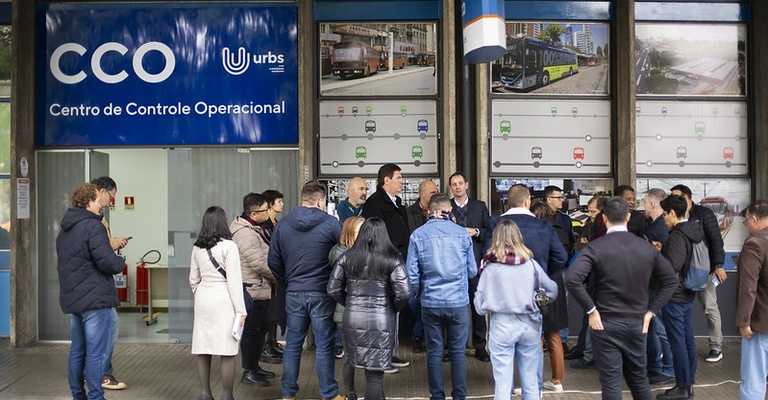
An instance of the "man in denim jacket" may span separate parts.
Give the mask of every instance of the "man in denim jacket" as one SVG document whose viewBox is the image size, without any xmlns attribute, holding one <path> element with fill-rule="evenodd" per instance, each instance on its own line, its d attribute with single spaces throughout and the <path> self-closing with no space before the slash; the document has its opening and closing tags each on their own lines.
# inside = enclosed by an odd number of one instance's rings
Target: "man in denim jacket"
<svg viewBox="0 0 768 400">
<path fill-rule="evenodd" d="M 454 222 L 451 212 L 452 207 L 450 199 L 443 193 L 437 193 L 431 197 L 429 218 L 426 223 L 412 233 L 408 247 L 407 268 L 413 291 L 420 297 L 428 358 L 428 379 L 431 399 L 445 399 L 442 369 L 443 330 L 445 330 L 451 365 L 452 399 L 457 400 L 464 400 L 466 396 L 466 358 L 464 352 L 468 334 L 469 318 L 469 310 L 468 279 L 478 274 L 471 237 L 467 230 Z"/>
</svg>

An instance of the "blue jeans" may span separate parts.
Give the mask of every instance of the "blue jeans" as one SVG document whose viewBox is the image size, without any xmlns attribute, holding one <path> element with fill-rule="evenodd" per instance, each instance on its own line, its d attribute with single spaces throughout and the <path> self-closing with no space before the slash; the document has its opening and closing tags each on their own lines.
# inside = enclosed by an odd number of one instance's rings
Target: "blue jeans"
<svg viewBox="0 0 768 400">
<path fill-rule="evenodd" d="M 514 384 L 514 363 L 517 362 L 523 398 L 540 398 L 539 377 L 541 373 L 539 366 L 539 361 L 542 357 L 540 346 L 541 326 L 537 329 L 522 321 L 515 314 L 505 314 L 495 313 L 491 315 L 488 341 L 495 385 L 494 400 L 509 400 Z"/>
<path fill-rule="evenodd" d="M 412 338 L 415 339 L 420 340 L 424 338 L 424 327 L 421 318 L 421 305 L 420 300 L 416 298 L 416 293 L 412 291 L 409 296 L 408 305 L 410 309 L 414 315 L 414 325 L 412 329 Z"/>
<path fill-rule="evenodd" d="M 466 360 L 465 349 L 468 337 L 469 319 L 469 307 L 467 305 L 453 308 L 436 308 L 422 307 L 421 313 L 425 336 L 425 340 L 428 357 L 428 385 L 432 400 L 443 400 L 445 397 L 442 362 L 444 345 L 443 338 L 443 333 L 445 329 L 450 359 L 452 391 L 451 395 L 454 400 L 465 400 L 467 391 L 466 374 Z"/>
<path fill-rule="evenodd" d="M 104 390 L 101 386 L 104 356 L 109 345 L 112 314 L 113 308 L 101 308 L 70 315 L 71 337 L 71 343 L 68 364 L 68 380 L 73 400 L 104 400 Z M 83 377 L 84 371 L 88 387 L 87 397 L 84 387 Z"/>
<path fill-rule="evenodd" d="M 765 379 L 768 374 L 768 335 L 759 333 L 755 333 L 751 339 L 746 339 L 742 338 L 741 353 L 741 372 L 740 399 L 744 400 L 757 399 L 765 399 L 766 389 Z"/>
<path fill-rule="evenodd" d="M 651 400 L 652 396 L 646 370 L 647 358 L 646 354 L 647 334 L 642 333 L 642 320 L 602 320 L 604 330 L 591 330 L 594 360 L 599 372 L 599 377 L 602 388 L 602 400 L 622 400 L 622 384 L 621 379 L 623 375 L 634 400 Z"/>
<path fill-rule="evenodd" d="M 316 348 L 316 363 L 315 367 L 322 398 L 330 399 L 339 394 L 338 384 L 335 378 L 334 334 L 336 327 L 333 317 L 336 302 L 324 292 L 305 291 L 307 292 L 286 292 L 287 329 L 286 334 L 286 344 L 283 355 L 283 375 L 281 381 L 282 398 L 294 398 L 300 389 L 297 382 L 300 368 L 302 349 L 308 330 L 311 324 Z"/>
<path fill-rule="evenodd" d="M 111 321 L 109 343 L 105 352 L 103 364 L 103 375 L 113 375 L 112 357 L 116 343 L 118 338 L 119 328 L 119 320 L 116 308 L 111 308 Z"/>
<path fill-rule="evenodd" d="M 673 355 L 664 324 L 662 320 L 663 311 L 660 310 L 651 321 L 648 333 L 648 348 L 647 352 L 648 358 L 648 371 L 674 377 Z"/>
<path fill-rule="evenodd" d="M 689 387 L 694 380 L 697 367 L 697 355 L 692 320 L 692 308 L 693 302 L 681 303 L 670 301 L 663 309 L 662 317 L 673 354 L 673 362 L 676 381 L 676 385 L 680 387 Z"/>
</svg>

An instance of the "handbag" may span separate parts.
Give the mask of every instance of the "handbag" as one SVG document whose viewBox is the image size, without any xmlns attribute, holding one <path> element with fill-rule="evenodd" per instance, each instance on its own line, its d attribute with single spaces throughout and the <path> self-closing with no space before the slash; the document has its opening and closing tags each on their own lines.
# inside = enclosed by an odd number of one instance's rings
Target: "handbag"
<svg viewBox="0 0 768 400">
<path fill-rule="evenodd" d="M 533 266 L 535 277 L 534 300 L 540 311 L 542 315 L 546 315 L 548 312 L 548 307 L 550 300 L 540 283 L 539 277 L 538 270 L 534 264 Z"/>
<path fill-rule="evenodd" d="M 254 286 L 251 283 L 243 282 L 243 296 L 245 305 L 246 313 L 249 312 L 253 304 L 253 300 L 250 294 L 248 293 L 247 288 Z M 206 249 L 210 260 L 216 268 L 219 273 L 220 273 L 226 280 L 227 276 L 226 272 L 214 258 L 210 249 Z"/>
</svg>

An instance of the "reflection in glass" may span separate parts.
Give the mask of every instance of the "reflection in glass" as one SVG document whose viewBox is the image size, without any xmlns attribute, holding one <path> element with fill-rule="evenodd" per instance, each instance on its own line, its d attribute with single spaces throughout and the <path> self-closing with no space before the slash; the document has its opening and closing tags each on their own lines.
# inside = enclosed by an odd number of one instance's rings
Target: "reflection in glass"
<svg viewBox="0 0 768 400">
<path fill-rule="evenodd" d="M 11 148 L 10 143 L 10 133 L 11 125 L 10 116 L 11 108 L 10 103 L 0 103 L 0 174 L 10 174 L 10 152 Z"/>
</svg>

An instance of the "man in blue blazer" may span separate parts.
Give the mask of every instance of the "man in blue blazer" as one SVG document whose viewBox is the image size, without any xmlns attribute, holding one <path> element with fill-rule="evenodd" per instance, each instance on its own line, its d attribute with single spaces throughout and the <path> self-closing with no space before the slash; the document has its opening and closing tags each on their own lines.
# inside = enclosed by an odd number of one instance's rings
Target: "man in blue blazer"
<svg viewBox="0 0 768 400">
<path fill-rule="evenodd" d="M 490 219 L 490 215 L 485 203 L 479 200 L 470 198 L 467 192 L 469 186 L 465 176 L 460 172 L 454 172 L 448 180 L 453 197 L 451 201 L 453 214 L 456 219 L 456 223 L 465 228 L 472 238 L 473 251 L 478 266 L 482 257 L 483 242 Z M 472 324 L 472 342 L 475 348 L 475 357 L 482 362 L 490 362 L 490 358 L 486 350 L 486 338 L 487 328 L 485 316 L 477 314 L 474 305 L 474 295 L 476 291 L 479 278 L 475 276 L 469 280 L 469 290 Z"/>
<path fill-rule="evenodd" d="M 492 218 L 486 231 L 482 254 L 490 248 L 492 239 L 492 232 L 502 218 L 514 221 L 521 232 L 524 243 L 534 254 L 534 258 L 550 276 L 565 266 L 568 260 L 566 252 L 551 223 L 547 220 L 536 218 L 529 210 L 531 202 L 530 188 L 523 184 L 516 184 L 509 189 L 507 195 L 507 202 L 510 209 L 499 217 Z"/>
</svg>

